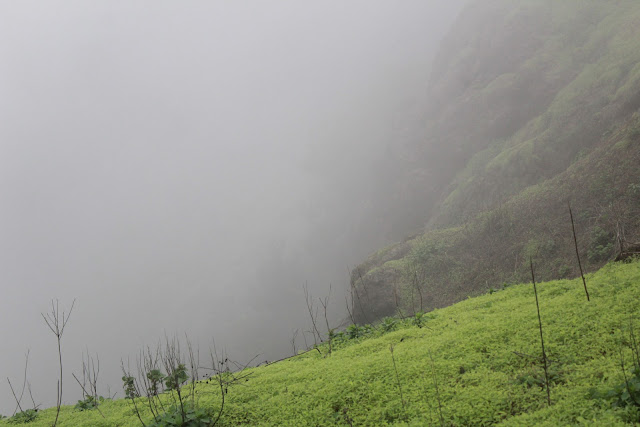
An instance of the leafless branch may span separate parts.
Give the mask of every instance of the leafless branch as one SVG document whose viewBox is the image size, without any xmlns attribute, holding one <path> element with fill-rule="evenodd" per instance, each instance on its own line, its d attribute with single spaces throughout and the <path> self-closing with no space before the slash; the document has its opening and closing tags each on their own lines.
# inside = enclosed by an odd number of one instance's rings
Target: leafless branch
<svg viewBox="0 0 640 427">
<path fill-rule="evenodd" d="M 51 301 L 51 312 L 46 314 L 42 313 L 41 314 L 46 324 L 56 337 L 58 346 L 60 377 L 57 387 L 57 411 L 53 426 L 56 427 L 58 420 L 62 402 L 63 388 L 63 370 L 61 344 L 61 339 L 65 328 L 75 305 L 75 298 L 73 301 L 69 312 L 65 315 L 64 309 L 60 316 L 59 301 L 55 298 L 55 304 L 53 298 Z"/>
<path fill-rule="evenodd" d="M 328 354 L 330 355 L 332 351 L 332 342 L 333 330 L 330 328 L 328 320 L 328 316 L 327 311 L 328 303 L 331 293 L 331 286 L 330 284 L 329 292 L 329 296 L 325 297 L 323 301 L 323 299 L 319 299 L 324 311 L 324 316 L 326 324 L 328 341 L 329 347 L 329 352 Z"/>
<path fill-rule="evenodd" d="M 312 324 L 312 332 L 314 336 L 314 342 L 317 347 L 318 343 L 318 339 L 321 343 L 322 340 L 321 335 L 317 327 L 317 309 L 314 314 L 314 307 L 312 297 L 309 293 L 308 286 L 306 282 L 303 287 L 305 296 L 305 300 Z"/>
<path fill-rule="evenodd" d="M 296 344 L 295 342 L 299 329 L 295 329 L 292 334 L 291 342 L 293 354 L 295 356 L 297 353 Z"/>
<path fill-rule="evenodd" d="M 7 376 L 7 380 L 10 387 L 12 393 L 17 403 L 17 407 L 19 408 L 22 413 L 23 411 L 23 410 L 20 404 L 20 400 L 17 396 L 11 383 L 9 378 Z M 14 416 L 16 412 L 14 409 Z"/>
</svg>

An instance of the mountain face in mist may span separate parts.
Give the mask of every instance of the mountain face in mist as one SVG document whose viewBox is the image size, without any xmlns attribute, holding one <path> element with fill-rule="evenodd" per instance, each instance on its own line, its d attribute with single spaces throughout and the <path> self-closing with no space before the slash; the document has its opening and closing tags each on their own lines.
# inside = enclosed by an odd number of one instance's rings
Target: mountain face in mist
<svg viewBox="0 0 640 427">
<path fill-rule="evenodd" d="M 640 239 L 640 9 L 636 1 L 578 2 L 492 0 L 471 3 L 462 12 L 441 45 L 430 76 L 423 138 L 394 146 L 395 187 L 409 201 L 395 209 L 412 209 L 416 218 L 419 214 L 427 227 L 405 241 L 378 251 L 352 272 L 353 305 L 358 321 L 370 321 L 400 310 L 409 312 L 442 306 L 507 282 L 527 280 L 529 259 L 533 258 L 540 280 L 578 275 L 567 203 L 571 203 L 575 216 L 579 249 L 588 270 L 597 268 Z"/>
</svg>

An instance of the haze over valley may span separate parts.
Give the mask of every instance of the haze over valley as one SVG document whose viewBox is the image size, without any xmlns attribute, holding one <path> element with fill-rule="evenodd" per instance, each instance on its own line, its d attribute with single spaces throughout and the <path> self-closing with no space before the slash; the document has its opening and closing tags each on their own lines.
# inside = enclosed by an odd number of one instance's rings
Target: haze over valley
<svg viewBox="0 0 640 427">
<path fill-rule="evenodd" d="M 349 285 L 349 270 L 373 251 L 420 229 L 424 219 L 418 214 L 394 213 L 386 201 L 400 193 L 388 182 L 388 160 L 398 156 L 397 148 L 422 137 L 427 78 L 438 45 L 461 6 L 461 2 L 432 1 L 299 3 L 294 1 L 260 2 L 121 3 L 72 1 L 58 3 L 0 2 L 0 115 L 0 262 L 2 335 L 0 413 L 11 414 L 14 408 L 5 376 L 19 383 L 26 350 L 30 349 L 29 377 L 36 400 L 45 407 L 54 405 L 56 376 L 55 340 L 41 318 L 54 297 L 67 309 L 75 298 L 77 302 L 63 341 L 65 368 L 65 402 L 74 402 L 81 394 L 70 373 L 80 371 L 82 351 L 100 355 L 102 384 L 121 394 L 120 363 L 167 334 L 187 334 L 205 349 L 213 339 L 237 360 L 272 360 L 289 354 L 292 331 L 309 328 L 302 287 L 307 281 L 313 296 L 325 296 L 332 284 L 331 320 L 337 325 L 345 319 L 344 294 Z"/>
</svg>

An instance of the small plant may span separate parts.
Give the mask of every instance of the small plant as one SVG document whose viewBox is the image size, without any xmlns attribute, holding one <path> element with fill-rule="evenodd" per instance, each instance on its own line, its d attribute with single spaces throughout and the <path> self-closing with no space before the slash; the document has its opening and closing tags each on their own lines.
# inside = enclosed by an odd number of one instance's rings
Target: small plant
<svg viewBox="0 0 640 427">
<path fill-rule="evenodd" d="M 164 382 L 166 378 L 159 369 L 153 369 L 145 375 L 149 381 L 149 390 L 152 396 L 157 396 L 159 392 L 159 386 Z"/>
<path fill-rule="evenodd" d="M 631 377 L 626 377 L 625 381 L 617 385 L 606 393 L 600 394 L 596 392 L 592 392 L 592 397 L 603 398 L 612 401 L 612 406 L 615 408 L 623 408 L 629 406 L 633 406 L 640 407 L 640 369 L 634 368 Z"/>
<path fill-rule="evenodd" d="M 97 398 L 91 395 L 87 395 L 84 400 L 78 400 L 78 403 L 74 406 L 74 410 L 78 411 L 82 411 L 95 409 L 102 403 L 106 400 L 104 397 L 100 396 Z"/>
<path fill-rule="evenodd" d="M 37 409 L 28 409 L 17 413 L 6 421 L 11 424 L 24 424 L 29 423 L 33 421 L 37 418 Z"/>
<path fill-rule="evenodd" d="M 100 368 L 99 363 L 99 359 L 96 354 L 95 360 L 87 350 L 86 359 L 83 354 L 82 373 L 82 382 L 73 372 L 72 375 L 82 390 L 84 399 L 83 400 L 79 400 L 74 409 L 81 411 L 92 409 L 97 409 L 101 416 L 106 419 L 106 418 L 98 406 L 105 400 L 104 397 L 98 395 L 98 379 Z"/>
<path fill-rule="evenodd" d="M 135 378 L 130 375 L 126 375 L 122 377 L 123 384 L 123 388 L 125 393 L 125 399 L 134 399 L 140 396 L 135 385 Z"/>
<path fill-rule="evenodd" d="M 418 327 L 421 328 L 426 320 L 425 313 L 420 311 L 420 312 L 415 313 L 415 314 L 412 319 L 413 326 L 414 325 Z"/>
<path fill-rule="evenodd" d="M 350 339 L 356 339 L 362 336 L 363 332 L 362 328 L 355 324 L 353 324 L 346 328 L 346 336 Z"/>
<path fill-rule="evenodd" d="M 165 336 L 164 343 L 159 342 L 155 351 L 148 347 L 139 354 L 137 362 L 137 375 L 133 374 L 129 366 L 121 362 L 123 386 L 125 395 L 142 426 L 215 426 L 222 415 L 225 405 L 225 398 L 231 385 L 241 381 L 245 381 L 249 374 L 236 375 L 232 370 L 230 363 L 241 373 L 253 359 L 246 365 L 241 365 L 231 361 L 224 354 L 220 356 L 214 347 L 210 352 L 211 358 L 211 368 L 200 365 L 198 349 L 193 347 L 186 333 L 185 338 L 187 350 L 186 355 L 181 350 L 180 341 L 177 337 L 171 338 Z M 200 406 L 196 388 L 196 383 L 206 386 L 210 385 L 219 390 L 221 401 L 218 409 Z M 204 369 L 212 372 L 205 376 L 206 380 L 198 381 L 202 378 L 197 369 Z M 145 410 L 151 412 L 151 422 L 143 420 Z"/>
<path fill-rule="evenodd" d="M 612 389 L 605 393 L 599 393 L 593 390 L 591 392 L 591 397 L 612 400 L 612 407 L 623 408 L 630 406 L 640 409 L 640 348 L 636 339 L 634 330 L 633 319 L 629 319 L 629 339 L 627 343 L 632 351 L 632 358 L 633 368 L 631 372 L 631 376 L 628 376 L 625 365 L 625 360 L 622 348 L 619 348 L 620 362 L 620 367 L 625 381 L 617 385 Z"/>
<path fill-rule="evenodd" d="M 157 416 L 149 425 L 151 427 L 177 427 L 181 426 L 202 427 L 211 425 L 214 420 L 210 414 L 205 409 L 188 404 L 183 408 L 174 405 L 170 407 L 163 413 Z"/>
<path fill-rule="evenodd" d="M 527 386 L 527 388 L 538 387 L 545 389 L 546 385 L 546 378 L 543 370 L 538 367 L 533 367 L 517 377 L 517 382 Z M 562 373 L 550 366 L 549 365 L 547 372 L 550 384 L 562 383 Z"/>
<path fill-rule="evenodd" d="M 25 408 L 21 404 L 24 395 L 25 389 L 28 390 L 31 401 L 33 406 L 29 410 L 37 411 L 38 406 L 36 404 L 31 391 L 31 386 L 27 379 L 29 356 L 30 352 L 29 349 L 25 355 L 25 362 L 24 375 L 22 389 L 19 396 L 17 395 L 9 378 L 7 376 L 7 381 L 13 396 L 16 402 L 16 407 L 14 411 L 14 416 L 18 410 L 21 412 L 25 412 Z M 0 416 L 0 420 L 4 417 Z"/>
<path fill-rule="evenodd" d="M 396 319 L 392 317 L 385 317 L 380 325 L 380 329 L 385 333 L 389 332 L 393 330 L 397 327 L 397 319 Z"/>
<path fill-rule="evenodd" d="M 188 379 L 187 371 L 184 363 L 179 363 L 177 367 L 173 369 L 171 373 L 164 378 L 167 391 L 175 390 L 177 391 Z"/>
</svg>

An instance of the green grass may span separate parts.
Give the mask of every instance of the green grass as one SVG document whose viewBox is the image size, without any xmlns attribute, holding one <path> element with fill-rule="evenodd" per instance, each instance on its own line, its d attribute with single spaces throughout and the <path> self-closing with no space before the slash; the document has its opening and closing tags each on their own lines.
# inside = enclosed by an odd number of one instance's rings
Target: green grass
<svg viewBox="0 0 640 427">
<path fill-rule="evenodd" d="M 473 298 L 427 314 L 423 327 L 412 326 L 410 319 L 401 322 L 395 331 L 383 334 L 379 329 L 362 339 L 339 338 L 330 357 L 311 351 L 287 360 L 247 370 L 247 380 L 229 389 L 221 425 L 348 425 L 348 419 L 355 425 L 440 425 L 433 373 L 437 380 L 445 425 L 564 425 L 622 425 L 638 417 L 638 412 L 630 408 L 613 409 L 609 401 L 591 397 L 594 390 L 604 393 L 624 381 L 618 352 L 622 347 L 629 366 L 632 354 L 627 345 L 630 316 L 636 315 L 640 307 L 640 261 L 627 264 L 609 264 L 596 273 L 586 276 L 592 301 L 587 303 L 581 280 L 563 280 L 541 283 L 538 288 L 546 348 L 550 361 L 552 406 L 547 408 L 545 391 L 542 386 L 543 372 L 539 362 L 539 334 L 532 284 L 512 285 L 503 290 Z M 100 405 L 106 421 L 95 411 L 75 412 L 71 406 L 62 408 L 60 426 L 119 426 L 140 424 L 128 401 L 117 400 Z M 216 410 L 220 397 L 211 385 L 199 385 L 199 405 Z M 54 408 L 41 411 L 32 426 L 50 426 L 56 414 Z M 394 345 L 394 355 L 405 404 L 403 409 L 389 346 Z M 146 412 L 142 415 L 146 422 L 151 416 Z"/>
</svg>

